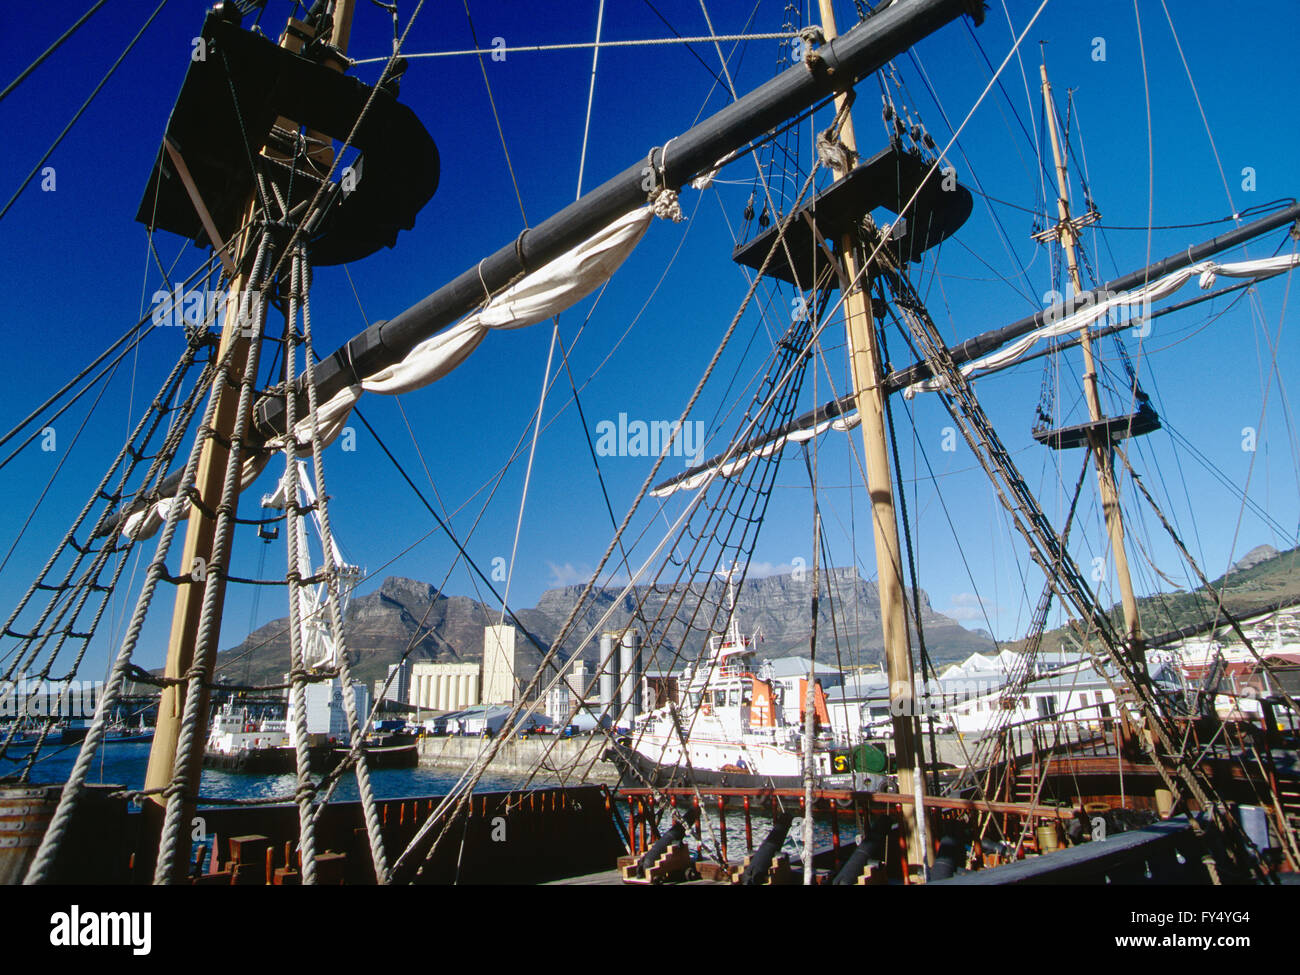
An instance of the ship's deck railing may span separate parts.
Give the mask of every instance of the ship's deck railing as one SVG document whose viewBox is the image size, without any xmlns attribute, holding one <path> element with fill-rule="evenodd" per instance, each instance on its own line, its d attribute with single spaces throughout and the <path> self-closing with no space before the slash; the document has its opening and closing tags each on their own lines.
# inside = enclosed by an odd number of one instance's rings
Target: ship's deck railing
<svg viewBox="0 0 1300 975">
<path fill-rule="evenodd" d="M 1098 715 L 1098 704 L 1057 712 L 1054 716 L 1029 719 L 1004 726 L 995 736 L 1002 739 L 1003 754 L 1020 755 L 1072 752 L 1099 755 L 1116 755 L 1123 747 L 1123 722 L 1117 715 Z M 1182 735 L 1201 757 L 1229 757 L 1267 730 L 1262 718 L 1246 715 L 1240 720 L 1223 720 L 1216 717 L 1202 718 L 1178 715 L 1172 719 Z"/>
<path fill-rule="evenodd" d="M 1101 758 L 1145 764 L 1151 762 L 1138 741 L 1136 716 L 1130 715 L 1097 718 L 1095 705 L 1059 713 L 1052 718 L 1020 722 L 1003 728 L 989 758 L 963 776 L 962 783 L 978 782 L 984 795 L 1038 800 L 1043 778 L 1054 760 Z M 1268 712 L 1256 718 L 1248 715 L 1241 720 L 1223 720 L 1215 716 L 1173 715 L 1175 740 L 1181 744 L 1185 760 L 1195 765 L 1208 761 L 1243 763 L 1246 769 L 1260 768 L 1262 786 L 1270 792 L 1277 808 L 1288 807 L 1288 796 L 1278 793 L 1271 743 L 1290 738 L 1280 725 L 1268 728 Z"/>
<path fill-rule="evenodd" d="M 1121 747 L 1122 722 L 1116 716 L 1101 713 L 1097 704 L 1057 712 L 1053 715 L 1017 722 L 1002 729 L 1004 754 L 1019 756 L 1053 753 L 1079 752 L 1096 755 L 1114 755 Z"/>
<path fill-rule="evenodd" d="M 630 845 L 629 854 L 641 855 L 659 838 L 659 823 L 667 824 L 673 812 L 700 811 L 692 830 L 697 844 L 713 836 L 719 847 L 708 852 L 726 866 L 740 863 L 755 851 L 755 831 L 768 829 L 781 811 L 802 816 L 806 807 L 804 789 L 683 785 L 657 788 L 635 787 L 618 788 L 617 795 L 627 805 L 626 825 L 620 812 L 619 828 Z M 834 867 L 847 858 L 854 845 L 851 839 L 842 843 L 842 826 L 853 832 L 858 822 L 898 819 L 916 802 L 913 795 L 818 788 L 813 790 L 814 814 L 829 820 L 831 848 L 815 854 L 815 867 Z M 1019 829 L 1019 823 L 1064 825 L 1076 816 L 1076 810 L 1059 806 L 990 801 L 928 795 L 921 797 L 934 839 L 945 833 L 945 824 L 969 822 L 976 814 L 995 814 L 1000 822 Z M 904 844 L 896 843 L 887 854 L 886 863 L 890 875 L 904 881 L 908 875 Z M 978 850 L 976 857 L 986 868 L 1007 860 L 1009 844 L 1000 855 Z M 741 841 L 735 820 L 737 806 L 743 829 L 744 854 L 729 848 Z M 728 834 L 728 809 L 732 810 L 732 833 Z M 1032 838 L 1024 850 L 1037 850 Z M 669 810 L 662 809 L 664 795 L 668 798 Z"/>
</svg>

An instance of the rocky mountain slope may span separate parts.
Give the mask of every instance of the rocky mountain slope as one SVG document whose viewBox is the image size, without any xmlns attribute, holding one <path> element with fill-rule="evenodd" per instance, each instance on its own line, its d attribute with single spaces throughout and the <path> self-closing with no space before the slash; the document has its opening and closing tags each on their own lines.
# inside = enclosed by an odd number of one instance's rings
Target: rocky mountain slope
<svg viewBox="0 0 1300 975">
<path fill-rule="evenodd" d="M 498 622 L 501 612 L 466 596 L 437 596 L 429 583 L 389 576 L 377 591 L 352 599 L 344 620 L 354 676 L 368 681 L 383 676 L 413 642 L 412 661 L 458 662 L 482 660 L 484 626 Z M 836 569 L 823 574 L 819 619 L 819 658 L 829 663 L 838 657 L 845 665 L 879 662 L 883 650 L 876 584 L 863 580 L 854 569 Z M 811 574 L 772 576 L 747 580 L 737 602 L 743 631 L 761 634 L 760 652 L 765 656 L 808 655 Z M 270 683 L 288 670 L 287 617 L 262 626 L 237 646 L 218 654 L 218 676 L 239 683 Z M 664 618 L 656 629 L 667 633 L 666 644 L 695 654 L 702 645 L 708 616 L 702 613 L 686 637 L 688 617 L 701 602 L 710 609 L 726 600 L 721 581 L 683 600 L 652 592 L 645 603 L 648 619 Z M 931 609 L 928 596 L 921 591 L 921 614 L 928 651 L 937 663 L 993 649 L 992 640 Z M 544 591 L 535 607 L 516 611 L 521 623 L 537 642 L 547 648 L 556 637 L 583 588 L 573 586 Z M 605 628 L 619 629 L 630 623 L 637 600 L 631 593 L 615 606 L 617 591 L 598 592 L 574 629 L 580 636 L 598 624 L 602 615 L 614 606 Z M 518 643 L 524 667 L 532 670 L 541 658 L 536 646 L 525 637 Z M 593 641 L 580 655 L 594 664 L 599 649 Z M 578 641 L 570 637 L 562 650 L 571 655 Z"/>
<path fill-rule="evenodd" d="M 1217 619 L 1222 625 L 1222 618 L 1216 611 L 1221 592 L 1224 607 L 1237 618 L 1246 618 L 1278 608 L 1300 603 L 1300 547 L 1280 553 L 1270 545 L 1261 545 L 1250 550 L 1221 577 L 1211 581 L 1210 588 L 1200 587 L 1190 591 L 1167 593 L 1138 599 L 1139 615 L 1146 638 L 1160 643 L 1162 638 L 1202 630 Z M 1042 645 L 1045 649 L 1054 650 L 1074 646 L 1075 640 L 1067 627 L 1045 632 Z M 1109 610 L 1109 617 L 1119 625 L 1122 620 L 1122 610 L 1116 605 Z M 1018 649 L 1019 644 L 1011 644 L 1010 649 Z"/>
</svg>

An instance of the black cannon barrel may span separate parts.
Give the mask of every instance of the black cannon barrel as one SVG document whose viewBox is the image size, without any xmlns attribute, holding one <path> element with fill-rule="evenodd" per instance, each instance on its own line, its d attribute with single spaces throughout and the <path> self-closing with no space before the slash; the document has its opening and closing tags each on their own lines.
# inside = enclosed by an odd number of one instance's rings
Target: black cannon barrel
<svg viewBox="0 0 1300 975">
<path fill-rule="evenodd" d="M 831 885 L 854 885 L 867 866 L 874 863 L 883 863 L 885 859 L 889 832 L 892 825 L 889 820 L 878 816 L 871 824 L 849 858 L 834 879 Z"/>
<path fill-rule="evenodd" d="M 958 829 L 944 834 L 940 840 L 939 846 L 930 875 L 931 880 L 946 879 L 955 876 L 964 866 L 967 844 L 964 832 Z"/>
<path fill-rule="evenodd" d="M 758 885 L 767 874 L 775 858 L 784 844 L 794 817 L 791 812 L 781 812 L 776 817 L 773 827 L 754 853 L 741 879 L 741 885 Z"/>
<path fill-rule="evenodd" d="M 647 870 L 654 865 L 658 858 L 672 846 L 682 842 L 685 837 L 687 829 L 698 819 L 699 811 L 693 808 L 687 812 L 684 819 L 675 818 L 670 826 L 650 848 L 638 863 L 638 870 L 643 876 Z"/>
</svg>

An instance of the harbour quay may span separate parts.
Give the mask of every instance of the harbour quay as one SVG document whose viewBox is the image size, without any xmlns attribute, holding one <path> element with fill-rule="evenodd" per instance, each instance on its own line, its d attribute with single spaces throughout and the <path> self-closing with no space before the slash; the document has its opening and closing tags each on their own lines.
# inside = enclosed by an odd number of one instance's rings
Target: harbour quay
<svg viewBox="0 0 1300 975">
<path fill-rule="evenodd" d="M 503 742 L 492 763 L 493 770 L 508 773 L 528 773 L 539 769 L 542 777 L 581 778 L 591 781 L 615 784 L 619 778 L 615 766 L 600 759 L 609 741 L 601 734 L 583 734 L 569 738 L 560 738 L 553 735 L 538 734 L 525 737 L 515 737 Z M 421 766 L 443 769 L 468 769 L 492 743 L 492 739 L 484 736 L 424 736 L 419 741 L 419 762 Z"/>
</svg>

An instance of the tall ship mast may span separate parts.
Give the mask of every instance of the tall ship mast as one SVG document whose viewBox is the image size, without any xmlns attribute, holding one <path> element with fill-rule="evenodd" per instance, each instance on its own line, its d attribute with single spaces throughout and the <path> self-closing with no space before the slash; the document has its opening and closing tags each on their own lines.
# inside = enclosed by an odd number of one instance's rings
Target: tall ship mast
<svg viewBox="0 0 1300 975">
<path fill-rule="evenodd" d="M 1087 287 L 1081 236 L 1101 215 L 1072 208 L 1071 137 L 1041 66 L 1043 205 L 1037 239 L 1060 249 L 1071 291 L 1025 317 L 980 332 L 986 302 L 949 302 L 942 263 L 964 246 L 979 206 L 1003 205 L 980 183 L 960 135 L 986 98 L 1010 98 L 999 84 L 1043 12 L 1021 15 L 964 119 L 948 117 L 916 52 L 966 36 L 984 56 L 985 5 L 975 0 L 910 0 L 857 6 L 858 23 L 841 32 L 832 0 L 784 11 L 776 73 L 745 92 L 722 45 L 759 42 L 720 33 L 701 4 L 708 35 L 657 42 L 717 57 L 708 67 L 723 107 L 683 118 L 599 186 L 584 186 L 599 61 L 630 41 L 606 38 L 603 3 L 589 51 L 591 80 L 575 196 L 543 220 L 526 205 L 517 170 L 538 158 L 507 137 L 493 92 L 521 56 L 548 48 L 474 33 L 469 51 L 413 52 L 396 8 L 317 0 L 272 29 L 273 4 L 219 2 L 204 14 L 136 209 L 165 296 L 104 357 L 135 349 L 166 320 L 183 340 L 78 514 L 21 590 L 5 626 L 4 683 L 28 676 L 69 687 L 102 646 L 106 676 L 66 777 L 47 786 L 48 821 L 12 873 L 27 884 L 65 880 L 97 802 L 130 816 L 111 879 L 171 885 L 262 869 L 266 881 L 407 883 L 458 877 L 472 821 L 479 850 L 491 851 L 493 815 L 480 784 L 551 707 L 557 728 L 591 718 L 588 738 L 557 786 L 527 807 L 573 840 L 573 865 L 623 857 L 621 877 L 780 882 L 796 853 L 805 881 L 917 884 L 951 879 L 1104 839 L 1078 830 L 1090 819 L 1175 829 L 1209 881 L 1266 880 L 1299 868 L 1291 765 L 1297 711 L 1290 692 L 1135 469 L 1134 438 L 1163 426 L 1128 361 L 1130 411 L 1106 415 L 1100 339 L 1154 318 L 1184 284 L 1252 288 L 1295 269 L 1295 201 L 1232 214 L 1225 225 Z M 347 610 L 368 576 L 342 558 L 340 481 L 367 493 L 362 532 L 384 542 L 409 533 L 370 476 L 381 449 L 432 516 L 450 567 L 429 596 L 426 620 L 461 569 L 495 617 L 483 623 L 483 737 L 455 784 L 394 813 L 375 788 L 377 704 L 352 691 L 366 659 Z M 957 764 L 940 758 L 934 717 L 949 708 L 928 643 L 918 555 L 935 550 L 913 486 L 922 479 L 914 433 L 910 477 L 902 418 L 933 421 L 981 480 L 989 525 L 1004 529 L 1033 618 L 988 730 Z M 746 284 L 696 384 L 644 363 L 598 423 L 579 375 L 589 347 L 561 334 L 560 317 L 579 306 L 590 316 L 667 228 L 696 221 L 694 193 L 740 198 L 750 187 L 730 253 Z M 430 486 L 435 474 L 398 397 L 446 383 L 434 462 L 474 463 L 464 411 L 491 412 L 456 371 L 489 357 L 496 384 L 552 321 L 541 398 L 473 524 L 417 483 L 365 416 L 396 401 Z M 1135 583 L 1134 543 L 1157 574 L 1150 529 L 1157 521 L 1196 589 L 1218 594 L 1209 630 L 1230 629 L 1273 688 L 1254 717 L 1222 720 L 1169 690 L 1149 651 L 1167 642 Z M 504 245 L 482 224 L 465 183 L 435 197 L 448 169 L 472 165 L 455 125 L 412 110 L 414 79 L 438 77 L 421 56 L 477 61 L 523 225 Z M 775 498 L 793 469 L 812 498 L 811 580 L 797 577 L 808 611 L 807 670 L 784 685 L 752 635 L 762 609 L 744 604 L 763 552 L 758 535 L 804 516 Z M 1039 354 L 1078 345 L 1086 421 L 1061 424 L 1044 408 L 1032 439 L 1051 448 L 1054 484 L 1035 490 L 1025 461 L 977 391 L 977 381 Z M 205 803 L 204 752 L 259 750 L 267 733 L 292 783 L 277 814 L 223 818 L 226 847 L 199 853 L 191 832 Z M 218 679 L 246 590 L 261 587 L 286 597 L 282 677 L 243 681 L 236 693 L 281 696 L 284 727 L 255 722 Z M 1079 639 L 1079 659 L 1108 691 L 1064 733 L 1063 714 L 1040 714 L 1026 749 L 1004 715 L 1022 709 L 1053 605 Z M 539 516 L 558 532 L 613 531 L 595 566 L 584 564 L 557 620 L 524 611 L 512 589 Z M 565 387 L 582 430 L 565 442 L 594 470 L 600 498 L 572 517 L 561 497 L 543 514 L 529 495 L 555 489 L 532 466 Z M 144 686 L 157 693 L 156 724 L 141 786 L 101 796 L 92 770 L 118 710 Z M 853 629 L 827 533 L 826 497 L 845 470 L 863 509 L 850 509 L 848 541 L 874 553 L 870 625 Z M 376 254 L 436 235 L 441 286 L 395 277 L 380 321 L 355 286 Z M 51 717 L 0 724 L 0 755 L 16 764 L 10 788 L 28 790 L 61 723 Z M 1104 547 L 1086 550 L 1070 533 L 1088 517 L 1065 459 L 1084 448 L 1097 484 Z M 486 560 L 474 535 L 499 488 L 519 469 L 518 510 L 488 523 L 502 554 Z M 24 418 L 3 441 L 28 450 L 81 376 Z M 179 237 L 206 258 L 182 283 L 158 256 L 154 235 Z M 685 404 L 676 419 L 625 422 L 648 389 Z M 348 288 L 363 323 L 350 338 L 320 314 Z M 283 571 L 253 569 L 243 540 L 284 541 Z M 334 741 L 324 744 L 310 716 L 319 686 L 334 689 Z M 493 653 L 513 654 L 516 639 L 531 657 L 487 696 Z M 925 86 L 950 136 L 932 136 L 903 75 Z M 1151 509 L 1136 535 L 1120 507 L 1122 481 Z M 849 692 L 879 674 L 883 720 Z M 697 314 L 692 292 L 721 290 L 689 272 L 677 316 Z M 833 476 L 822 444 L 859 426 Z M 255 512 L 240 495 L 275 477 L 275 502 Z M 603 756 L 619 773 L 613 791 L 586 784 Z M 558 737 L 532 761 L 524 786 L 553 766 Z M 885 140 L 862 134 L 878 88 Z M 814 818 L 828 812 L 835 845 L 818 853 Z M 351 457 L 359 424 L 375 435 L 374 457 Z M 725 818 L 743 800 L 745 857 Z M 503 820 L 524 804 L 513 792 L 490 799 Z M 402 666 L 433 627 L 413 620 Z M 365 11 L 384 21 L 366 28 L 364 58 L 353 24 Z M 645 458 L 630 480 L 610 471 L 623 458 Z M 266 844 L 230 847 L 233 825 Z M 841 844 L 839 813 L 852 819 L 855 839 Z M 343 810 L 335 798 L 346 780 L 357 801 Z M 1102 600 L 1113 572 L 1120 612 Z M 787 840 L 792 818 L 803 817 L 803 841 Z M 755 847 L 751 812 L 771 835 Z M 508 869 L 483 852 L 484 877 Z M 1275 252 L 1225 255 L 1266 241 Z M 834 669 L 843 718 L 827 694 Z M 1048 511 L 1075 486 L 1063 518 Z M 780 463 L 800 443 L 806 464 Z"/>
</svg>

